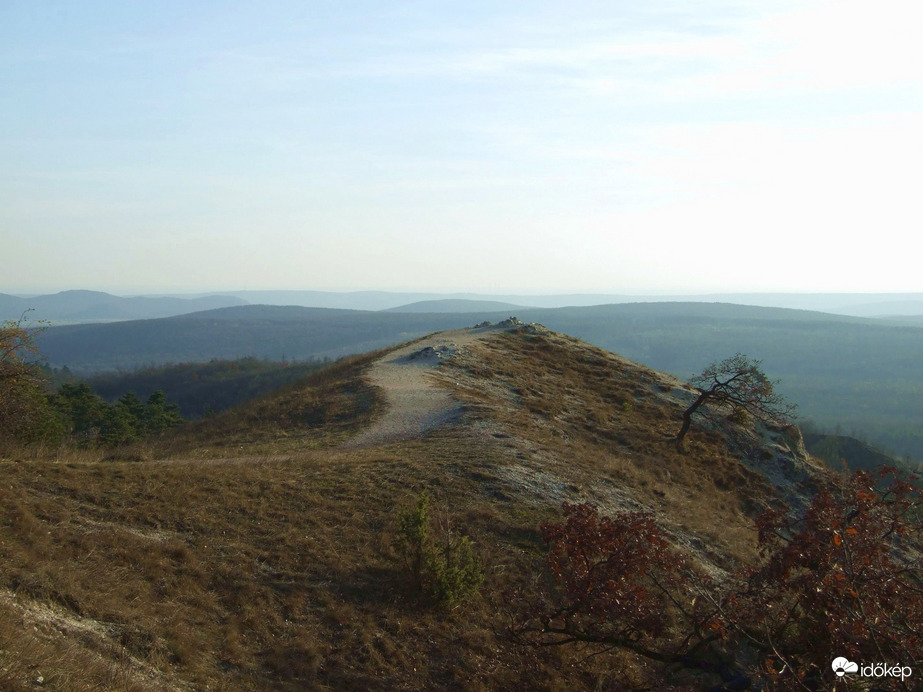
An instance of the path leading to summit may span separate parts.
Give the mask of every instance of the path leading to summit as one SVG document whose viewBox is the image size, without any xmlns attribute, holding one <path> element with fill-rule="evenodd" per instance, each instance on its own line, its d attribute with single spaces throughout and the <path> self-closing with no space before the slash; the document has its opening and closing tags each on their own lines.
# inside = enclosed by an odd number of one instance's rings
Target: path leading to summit
<svg viewBox="0 0 923 692">
<path fill-rule="evenodd" d="M 440 362 L 475 341 L 489 338 L 508 327 L 495 325 L 488 327 L 480 327 L 440 332 L 416 341 L 388 354 L 372 365 L 368 374 L 369 382 L 385 391 L 387 410 L 380 419 L 346 443 L 345 447 L 364 446 L 420 436 L 437 427 L 457 422 L 462 414 L 462 405 L 430 375 Z"/>
</svg>

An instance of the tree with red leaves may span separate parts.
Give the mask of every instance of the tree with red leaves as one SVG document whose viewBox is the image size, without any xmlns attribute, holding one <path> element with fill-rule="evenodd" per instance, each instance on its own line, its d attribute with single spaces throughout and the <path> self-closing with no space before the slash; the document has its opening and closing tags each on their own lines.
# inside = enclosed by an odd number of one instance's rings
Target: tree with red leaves
<svg viewBox="0 0 923 692">
<path fill-rule="evenodd" d="M 529 612 L 515 621 L 510 633 L 521 642 L 543 647 L 579 643 L 597 646 L 599 651 L 622 650 L 659 664 L 656 685 L 684 689 L 742 690 L 758 683 L 765 689 L 788 690 L 831 689 L 850 681 L 835 675 L 831 665 L 834 659 L 905 666 L 917 677 L 883 681 L 894 689 L 916 689 L 923 678 L 923 592 L 921 517 L 923 510 L 919 488 L 889 471 L 873 474 L 863 471 L 818 493 L 803 516 L 798 519 L 776 510 L 757 518 L 760 561 L 719 581 L 707 578 L 694 568 L 693 561 L 671 545 L 650 514 L 623 511 L 606 518 L 590 505 L 564 505 L 564 521 L 543 526 L 542 533 L 548 545 L 547 565 L 555 587 L 535 599 L 524 598 Z"/>
<path fill-rule="evenodd" d="M 923 685 L 923 588 L 921 514 L 923 507 L 919 488 L 888 469 L 875 473 L 857 471 L 849 483 L 828 487 L 819 492 L 802 518 L 797 520 L 779 511 L 763 514 L 757 522 L 763 564 L 749 570 L 722 614 L 728 625 L 761 645 L 768 676 L 779 681 L 792 677 L 804 680 L 829 678 L 831 661 L 842 656 L 849 660 L 898 664 L 914 668 L 917 678 L 904 687 L 918 689 Z"/>
</svg>

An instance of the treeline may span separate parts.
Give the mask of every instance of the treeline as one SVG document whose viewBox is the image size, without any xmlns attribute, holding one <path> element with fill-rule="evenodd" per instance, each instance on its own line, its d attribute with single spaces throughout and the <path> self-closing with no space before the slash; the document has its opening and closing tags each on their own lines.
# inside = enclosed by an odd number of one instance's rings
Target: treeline
<svg viewBox="0 0 923 692">
<path fill-rule="evenodd" d="M 133 392 L 128 392 L 111 404 L 95 393 L 87 383 L 62 385 L 58 392 L 48 397 L 49 404 L 53 414 L 49 420 L 57 428 L 45 431 L 42 436 L 47 441 L 71 441 L 80 446 L 102 446 L 113 447 L 133 442 L 182 424 L 184 420 L 176 404 L 168 402 L 163 391 L 155 391 L 145 401 Z"/>
<path fill-rule="evenodd" d="M 250 357 L 231 360 L 213 359 L 208 362 L 190 362 L 159 367 L 153 366 L 128 372 L 113 372 L 88 378 L 88 384 L 104 399 L 113 403 L 127 391 L 135 392 L 142 397 L 147 397 L 158 391 L 164 392 L 171 402 L 176 403 L 183 418 L 196 419 L 231 408 L 300 380 L 329 363 L 330 359 L 317 359 L 301 362 L 278 362 Z"/>
<path fill-rule="evenodd" d="M 82 447 L 113 447 L 131 443 L 184 423 L 177 405 L 168 401 L 163 391 L 152 392 L 145 400 L 132 392 L 123 393 L 114 403 L 107 402 L 86 383 L 66 382 L 55 392 L 47 368 L 41 367 L 34 337 L 36 329 L 26 326 L 20 321 L 0 324 L 0 447 L 28 444 L 60 445 L 71 444 Z"/>
<path fill-rule="evenodd" d="M 36 381 L 32 391 L 23 391 L 28 397 L 17 404 L 18 416 L 0 421 L 0 442 L 29 444 L 36 443 L 53 446 L 72 445 L 79 447 L 115 447 L 138 441 L 182 424 L 184 420 L 176 404 L 168 401 L 163 391 L 155 391 L 145 400 L 133 392 L 127 392 L 112 403 L 107 402 L 85 382 L 64 384 L 56 391 L 47 390 L 47 383 Z"/>
<path fill-rule="evenodd" d="M 329 359 L 314 359 L 302 362 L 277 362 L 251 357 L 148 367 L 129 372 L 114 372 L 85 379 L 65 368 L 51 369 L 44 364 L 34 339 L 40 330 L 20 323 L 0 323 L 0 447 L 7 443 L 114 447 L 159 434 L 189 419 L 202 418 L 284 388 L 329 364 Z"/>
</svg>

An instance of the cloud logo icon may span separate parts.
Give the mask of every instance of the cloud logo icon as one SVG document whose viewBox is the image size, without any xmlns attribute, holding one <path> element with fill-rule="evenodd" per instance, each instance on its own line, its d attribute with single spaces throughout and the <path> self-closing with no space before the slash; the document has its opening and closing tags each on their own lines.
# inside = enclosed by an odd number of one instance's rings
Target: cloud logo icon
<svg viewBox="0 0 923 692">
<path fill-rule="evenodd" d="M 851 662 L 844 657 L 838 657 L 832 661 L 832 669 L 838 677 L 843 677 L 845 674 L 858 672 L 859 667 L 857 663 Z"/>
</svg>

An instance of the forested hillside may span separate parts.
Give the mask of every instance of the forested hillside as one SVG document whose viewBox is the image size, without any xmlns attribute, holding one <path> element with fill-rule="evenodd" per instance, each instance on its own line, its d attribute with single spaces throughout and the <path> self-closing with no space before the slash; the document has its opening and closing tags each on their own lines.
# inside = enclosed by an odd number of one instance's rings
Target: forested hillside
<svg viewBox="0 0 923 692">
<path fill-rule="evenodd" d="M 301 362 L 279 362 L 248 358 L 231 360 L 214 360 L 203 363 L 184 363 L 167 366 L 143 368 L 135 371 L 103 373 L 89 379 L 90 386 L 103 398 L 112 401 L 128 392 L 133 392 L 145 399 L 156 391 L 163 391 L 178 407 L 184 418 L 196 418 L 241 404 L 303 378 L 329 362 L 324 360 Z"/>
<path fill-rule="evenodd" d="M 48 329 L 38 337 L 40 347 L 52 366 L 68 366 L 73 370 L 90 371 L 113 370 L 160 364 L 254 357 L 275 360 L 302 360 L 360 353 L 435 331 L 463 325 L 470 316 L 431 314 L 409 315 L 391 313 L 276 306 L 242 306 L 155 320 L 144 320 L 109 324 L 73 325 Z"/>
</svg>

